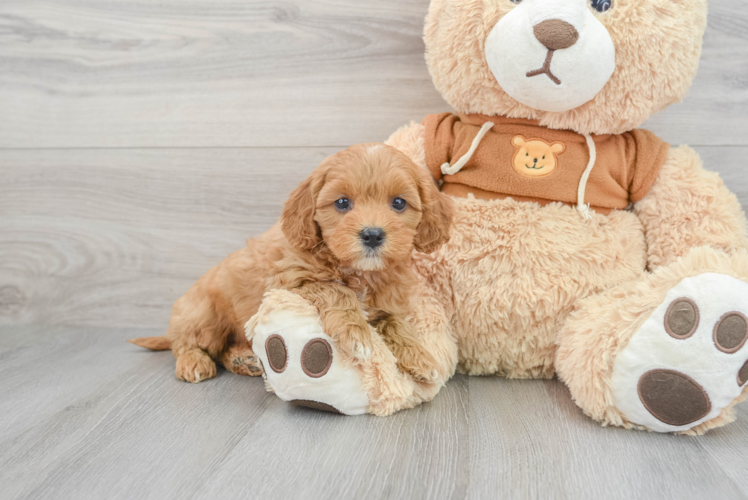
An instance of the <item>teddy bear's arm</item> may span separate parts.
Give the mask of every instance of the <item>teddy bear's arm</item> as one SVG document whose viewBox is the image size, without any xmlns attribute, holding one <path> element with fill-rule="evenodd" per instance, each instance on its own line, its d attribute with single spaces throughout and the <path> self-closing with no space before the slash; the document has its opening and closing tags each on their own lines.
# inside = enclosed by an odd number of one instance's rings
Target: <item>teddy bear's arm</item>
<svg viewBox="0 0 748 500">
<path fill-rule="evenodd" d="M 697 153 L 689 147 L 683 146 L 671 149 L 655 183 L 649 193 L 633 207 L 644 227 L 648 249 L 648 266 L 650 270 L 666 265 L 685 255 L 694 247 L 707 246 L 731 253 L 738 248 L 748 248 L 748 226 L 739 201 L 724 185 L 718 174 L 705 170 Z"/>
<path fill-rule="evenodd" d="M 385 143 L 401 151 L 407 155 L 418 165 L 428 169 L 426 159 L 424 143 L 425 137 L 425 127 L 421 124 L 416 122 L 413 122 L 400 128 L 390 136 L 390 137 Z"/>
</svg>

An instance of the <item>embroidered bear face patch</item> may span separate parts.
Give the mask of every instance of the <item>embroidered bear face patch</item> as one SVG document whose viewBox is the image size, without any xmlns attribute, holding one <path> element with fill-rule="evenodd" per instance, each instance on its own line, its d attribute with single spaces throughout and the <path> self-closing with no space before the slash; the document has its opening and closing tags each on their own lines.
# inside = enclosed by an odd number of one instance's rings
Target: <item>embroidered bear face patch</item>
<svg viewBox="0 0 748 500">
<path fill-rule="evenodd" d="M 565 151 L 566 147 L 562 142 L 557 142 L 549 143 L 541 139 L 532 139 L 528 140 L 520 134 L 512 138 L 512 145 L 517 149 L 513 158 L 513 166 L 516 171 L 524 176 L 533 177 L 541 177 L 549 175 L 556 169 L 558 161 L 556 156 L 561 154 Z"/>
</svg>

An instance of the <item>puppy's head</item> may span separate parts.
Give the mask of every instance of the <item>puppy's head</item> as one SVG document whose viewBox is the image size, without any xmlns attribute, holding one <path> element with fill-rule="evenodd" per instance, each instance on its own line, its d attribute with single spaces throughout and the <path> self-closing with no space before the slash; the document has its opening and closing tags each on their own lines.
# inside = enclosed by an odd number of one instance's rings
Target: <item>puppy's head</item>
<svg viewBox="0 0 748 500">
<path fill-rule="evenodd" d="M 415 164 L 405 155 L 394 148 L 380 144 L 363 144 L 351 147 L 326 159 L 299 188 L 292 193 L 286 204 L 282 218 L 282 228 L 287 239 L 298 249 L 312 251 L 325 245 L 341 265 L 364 271 L 382 270 L 392 263 L 407 260 L 414 249 L 428 253 L 432 252 L 448 240 L 452 214 L 452 200 L 440 193 L 428 172 Z"/>
</svg>

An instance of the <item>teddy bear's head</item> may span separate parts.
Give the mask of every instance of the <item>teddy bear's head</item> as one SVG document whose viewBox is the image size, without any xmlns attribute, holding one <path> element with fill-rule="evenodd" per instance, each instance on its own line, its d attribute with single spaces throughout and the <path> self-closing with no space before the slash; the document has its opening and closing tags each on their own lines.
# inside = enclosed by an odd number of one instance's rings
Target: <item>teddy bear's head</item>
<svg viewBox="0 0 748 500">
<path fill-rule="evenodd" d="M 458 112 L 538 119 L 542 125 L 585 133 L 620 133 L 637 127 L 652 114 L 683 98 L 696 73 L 706 21 L 707 0 L 432 0 L 425 27 L 426 59 L 436 87 Z"/>
</svg>

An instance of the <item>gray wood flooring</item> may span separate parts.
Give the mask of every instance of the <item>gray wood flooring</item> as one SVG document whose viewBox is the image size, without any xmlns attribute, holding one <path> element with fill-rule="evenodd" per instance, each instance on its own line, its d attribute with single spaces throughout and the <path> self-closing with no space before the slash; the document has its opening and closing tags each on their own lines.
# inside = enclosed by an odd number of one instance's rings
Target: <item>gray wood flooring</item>
<svg viewBox="0 0 748 500">
<path fill-rule="evenodd" d="M 148 353 L 123 342 L 126 338 L 163 332 L 172 302 L 209 267 L 275 222 L 287 193 L 325 156 L 352 143 L 384 139 L 400 125 L 448 107 L 430 84 L 420 35 L 428 0 L 3 0 L 0 4 L 0 498 L 700 498 L 748 498 L 748 404 L 739 407 L 739 421 L 699 439 L 602 428 L 581 414 L 560 382 L 455 377 L 432 403 L 388 418 L 335 416 L 291 407 L 264 391 L 262 381 L 221 372 L 217 379 L 194 386 L 180 383 L 173 377 L 174 359 L 167 353 Z M 687 100 L 652 118 L 647 126 L 672 143 L 691 143 L 748 208 L 748 13 L 742 0 L 713 0 L 700 73 Z"/>
</svg>

